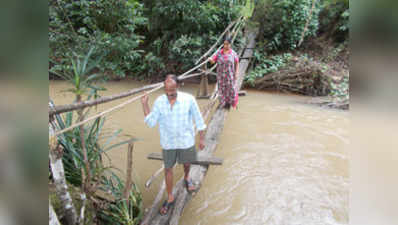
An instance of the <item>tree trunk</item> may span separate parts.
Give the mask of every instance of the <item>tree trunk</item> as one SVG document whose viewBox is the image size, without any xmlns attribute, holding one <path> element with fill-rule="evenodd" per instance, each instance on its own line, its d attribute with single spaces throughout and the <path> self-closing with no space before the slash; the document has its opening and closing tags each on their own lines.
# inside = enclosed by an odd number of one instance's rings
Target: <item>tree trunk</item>
<svg viewBox="0 0 398 225">
<path fill-rule="evenodd" d="M 313 0 L 312 5 L 310 10 L 308 19 L 307 20 L 303 31 L 301 35 L 301 37 L 298 43 L 297 47 L 299 47 L 304 39 L 305 34 L 307 30 L 309 23 L 312 17 L 312 13 L 315 6 L 315 4 L 316 0 Z"/>
<path fill-rule="evenodd" d="M 60 223 L 54 210 L 50 201 L 49 199 L 49 225 L 60 225 Z"/>
<path fill-rule="evenodd" d="M 49 154 L 51 171 L 53 176 L 54 183 L 56 188 L 56 194 L 60 201 L 64 212 L 65 212 L 66 224 L 69 225 L 75 225 L 77 221 L 77 216 L 75 208 L 73 204 L 72 199 L 68 191 L 66 182 L 62 160 L 62 147 L 57 143 L 56 136 L 54 136 L 55 131 L 55 127 L 52 123 L 49 127 L 49 131 L 50 135 L 49 139 L 50 143 L 50 147 Z"/>
</svg>

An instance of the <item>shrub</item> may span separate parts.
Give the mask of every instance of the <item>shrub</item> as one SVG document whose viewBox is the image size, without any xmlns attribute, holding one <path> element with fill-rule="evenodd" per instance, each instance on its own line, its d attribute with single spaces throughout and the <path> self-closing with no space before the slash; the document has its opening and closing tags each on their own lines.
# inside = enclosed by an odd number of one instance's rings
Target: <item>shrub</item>
<svg viewBox="0 0 398 225">
<path fill-rule="evenodd" d="M 260 30 L 263 38 L 267 40 L 267 44 L 266 46 L 268 50 L 278 50 L 295 49 L 300 39 L 305 27 L 306 23 L 309 18 L 313 0 L 263 0 L 259 2 L 254 14 L 254 20 L 260 24 Z M 316 1 L 315 6 L 312 12 L 312 15 L 305 33 L 305 37 L 315 35 L 319 25 L 318 16 L 321 6 L 320 2 Z"/>
<path fill-rule="evenodd" d="M 255 50 L 254 55 L 254 62 L 252 62 L 256 65 L 254 70 L 250 71 L 248 75 L 246 76 L 245 77 L 244 81 L 250 86 L 254 86 L 254 82 L 258 79 L 261 78 L 266 75 L 266 74 L 275 72 L 286 65 L 288 61 L 293 57 L 290 53 L 286 53 L 279 55 L 274 55 L 270 57 L 267 56 L 264 52 L 257 50 Z"/>
<path fill-rule="evenodd" d="M 120 77 L 124 77 L 126 72 L 138 64 L 142 53 L 138 48 L 143 39 L 143 36 L 138 35 L 136 31 L 137 27 L 147 24 L 147 19 L 142 16 L 143 6 L 137 1 L 131 0 L 127 1 L 119 0 L 99 0 L 95 1 L 83 0 L 76 1 L 72 0 L 58 0 L 49 2 L 49 30 L 50 64 L 51 67 L 57 65 L 62 71 L 67 65 L 68 58 L 72 56 L 71 51 L 81 53 L 88 52 L 88 46 L 94 46 L 96 50 L 92 55 L 104 55 L 104 60 L 97 68 L 102 72 L 109 71 Z"/>
</svg>

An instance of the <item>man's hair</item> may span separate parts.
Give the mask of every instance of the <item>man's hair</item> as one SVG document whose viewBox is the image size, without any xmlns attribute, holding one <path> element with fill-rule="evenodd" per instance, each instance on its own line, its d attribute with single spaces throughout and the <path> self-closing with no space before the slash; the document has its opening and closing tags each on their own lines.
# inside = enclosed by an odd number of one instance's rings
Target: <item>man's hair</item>
<svg viewBox="0 0 398 225">
<path fill-rule="evenodd" d="M 169 79 L 173 80 L 178 86 L 179 82 L 179 81 L 176 75 L 172 74 L 168 74 L 167 76 L 166 74 L 165 81 Z"/>
</svg>

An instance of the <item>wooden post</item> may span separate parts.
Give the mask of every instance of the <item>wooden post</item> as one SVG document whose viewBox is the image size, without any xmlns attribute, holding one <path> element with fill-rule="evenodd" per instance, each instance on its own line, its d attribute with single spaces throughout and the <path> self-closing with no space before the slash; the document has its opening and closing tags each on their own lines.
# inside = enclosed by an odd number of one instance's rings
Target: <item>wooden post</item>
<svg viewBox="0 0 398 225">
<path fill-rule="evenodd" d="M 123 195 L 128 205 L 129 194 L 132 186 L 132 176 L 131 178 L 132 172 L 132 163 L 133 145 L 134 147 L 133 143 L 129 143 L 128 147 L 127 162 L 127 166 L 126 181 Z"/>
<path fill-rule="evenodd" d="M 210 98 L 209 94 L 208 93 L 208 79 L 207 64 L 204 64 L 203 67 L 203 71 L 205 71 L 201 76 L 201 81 L 200 83 L 198 92 L 197 97 L 199 99 L 206 98 L 206 99 Z"/>
</svg>

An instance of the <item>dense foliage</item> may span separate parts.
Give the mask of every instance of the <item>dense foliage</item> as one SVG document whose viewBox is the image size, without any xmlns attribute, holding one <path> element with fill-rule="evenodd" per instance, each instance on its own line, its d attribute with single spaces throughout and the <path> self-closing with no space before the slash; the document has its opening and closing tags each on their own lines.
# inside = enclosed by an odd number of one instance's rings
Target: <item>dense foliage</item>
<svg viewBox="0 0 398 225">
<path fill-rule="evenodd" d="M 58 66 L 53 69 L 62 73 L 68 70 L 66 67 L 73 52 L 85 55 L 90 47 L 95 47 L 96 51 L 94 55 L 103 56 L 103 60 L 98 68 L 102 72 L 108 72 L 123 77 L 126 71 L 129 71 L 138 65 L 142 52 L 138 48 L 144 37 L 139 35 L 136 30 L 147 23 L 147 19 L 142 15 L 143 9 L 143 5 L 133 0 L 126 1 L 116 0 L 102 0 L 94 1 L 82 0 L 78 1 L 72 0 L 58 0 L 49 2 L 49 35 L 50 57 L 50 66 Z"/>
<path fill-rule="evenodd" d="M 295 49 L 300 39 L 310 15 L 313 0 L 285 0 L 281 1 L 277 0 L 262 0 L 259 1 L 254 14 L 254 20 L 260 24 L 260 33 L 262 34 L 261 38 L 268 41 L 266 48 L 270 50 L 285 49 Z M 318 16 L 320 9 L 318 1 L 316 1 L 314 9 L 313 8 L 311 18 L 309 21 L 307 29 L 306 36 L 310 35 L 314 35 L 318 27 Z"/>
<path fill-rule="evenodd" d="M 323 1 L 322 10 L 319 16 L 320 25 L 319 32 L 321 34 L 325 34 L 333 38 L 338 42 L 343 42 L 349 39 L 349 30 L 350 26 L 349 21 L 350 12 L 349 7 L 349 0 L 329 0 L 327 1 Z"/>
<path fill-rule="evenodd" d="M 308 37 L 317 35 L 320 31 L 331 31 L 330 35 L 343 34 L 344 38 L 348 38 L 349 20 L 349 4 L 348 0 L 264 0 L 258 0 L 255 12 L 253 16 L 254 20 L 259 24 L 260 28 L 261 39 L 267 41 L 266 49 L 271 51 L 295 49 L 302 37 Z"/>
<path fill-rule="evenodd" d="M 266 74 L 275 72 L 286 65 L 288 61 L 293 57 L 290 53 L 286 53 L 278 55 L 269 56 L 264 53 L 264 50 L 255 50 L 254 55 L 253 66 L 254 64 L 254 69 L 250 71 L 247 75 L 244 80 L 248 85 L 253 86 L 256 79 L 263 77 Z"/>
<path fill-rule="evenodd" d="M 91 47 L 95 47 L 94 55 L 103 57 L 97 69 L 113 78 L 122 78 L 129 75 L 139 79 L 169 72 L 179 73 L 192 66 L 194 61 L 214 42 L 217 35 L 221 33 L 230 22 L 238 17 L 242 6 L 247 1 L 231 1 L 217 0 L 209 1 L 187 0 L 166 0 L 162 1 L 148 0 L 95 0 L 58 0 L 49 2 L 49 14 L 50 70 L 59 73 L 67 72 L 73 52 L 84 55 Z"/>
<path fill-rule="evenodd" d="M 273 0 L 257 0 L 253 19 L 260 28 L 259 40 L 254 55 L 254 60 L 252 61 L 253 69 L 245 78 L 246 84 L 253 87 L 255 81 L 267 75 L 278 71 L 286 66 L 292 58 L 289 52 L 298 49 L 298 43 L 302 40 L 310 40 L 310 37 L 321 39 L 332 46 L 321 46 L 326 49 L 321 54 L 318 60 L 326 63 L 335 61 L 337 57 L 347 47 L 347 43 L 349 31 L 349 0 L 285 0 L 281 1 Z M 332 90 L 331 94 L 335 93 Z"/>
</svg>

